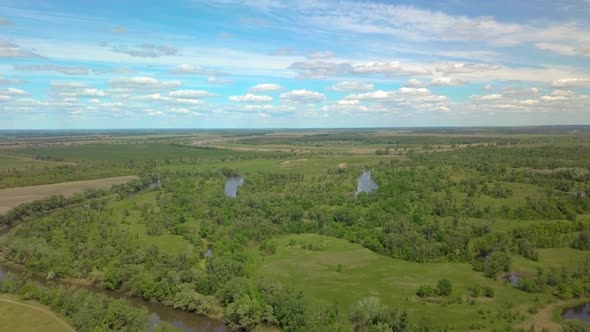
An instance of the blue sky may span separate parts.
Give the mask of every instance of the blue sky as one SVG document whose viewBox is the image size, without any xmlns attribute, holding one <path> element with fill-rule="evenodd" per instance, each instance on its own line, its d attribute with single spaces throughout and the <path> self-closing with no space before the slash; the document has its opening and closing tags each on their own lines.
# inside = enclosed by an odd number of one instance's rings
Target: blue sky
<svg viewBox="0 0 590 332">
<path fill-rule="evenodd" d="M 590 0 L 480 1 L 457 0 L 437 1 L 341 1 L 283 0 L 149 1 L 0 1 L 0 129 L 33 128 L 261 128 L 447 126 L 575 124 L 590 124 Z"/>
</svg>

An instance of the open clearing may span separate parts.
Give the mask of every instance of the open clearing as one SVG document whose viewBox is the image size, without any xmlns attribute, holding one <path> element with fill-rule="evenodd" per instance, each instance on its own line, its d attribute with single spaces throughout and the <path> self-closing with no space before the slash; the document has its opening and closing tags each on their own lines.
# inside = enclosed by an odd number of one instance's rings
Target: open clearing
<svg viewBox="0 0 590 332">
<path fill-rule="evenodd" d="M 29 302 L 21 302 L 15 296 L 0 295 L 0 325 L 3 331 L 20 332 L 32 332 L 36 331 L 53 332 L 76 331 L 59 317 L 40 304 Z"/>
<path fill-rule="evenodd" d="M 533 303 L 536 296 L 543 300 L 545 295 L 529 294 L 518 290 L 503 282 L 485 278 L 481 273 L 473 271 L 471 265 L 466 263 L 422 263 L 410 262 L 379 255 L 359 245 L 337 238 L 318 235 L 305 234 L 287 236 L 272 240 L 278 245 L 276 254 L 262 257 L 255 263 L 254 272 L 257 276 L 274 279 L 302 290 L 310 296 L 324 303 L 333 303 L 347 310 L 359 299 L 369 296 L 377 296 L 384 302 L 408 313 L 414 319 L 426 319 L 453 330 L 467 330 L 474 321 L 486 328 L 508 326 L 509 324 L 497 317 L 492 317 L 485 313 L 507 310 L 511 306 L 513 311 L 528 316 L 527 310 L 528 304 Z M 415 293 L 420 285 L 427 284 L 434 286 L 440 278 L 447 278 L 453 283 L 453 294 L 450 299 L 463 298 L 460 302 L 444 304 L 445 310 L 440 309 L 441 304 L 430 303 L 417 297 Z M 477 285 L 493 287 L 495 294 L 493 299 L 478 296 L 471 305 L 468 300 L 469 288 Z M 301 245 L 314 244 L 322 250 L 314 251 L 302 248 Z M 342 264 L 342 272 L 336 272 L 338 264 Z M 292 239 L 297 245 L 288 246 Z M 440 298 L 433 301 L 445 301 Z"/>
<path fill-rule="evenodd" d="M 17 206 L 23 203 L 41 199 L 47 196 L 60 194 L 66 196 L 70 196 L 87 188 L 104 189 L 108 189 L 114 184 L 121 184 L 137 178 L 136 176 L 123 176 L 119 177 L 115 177 L 91 180 L 67 182 L 45 185 L 23 187 L 6 189 L 0 190 L 0 213 L 4 213 Z"/>
</svg>

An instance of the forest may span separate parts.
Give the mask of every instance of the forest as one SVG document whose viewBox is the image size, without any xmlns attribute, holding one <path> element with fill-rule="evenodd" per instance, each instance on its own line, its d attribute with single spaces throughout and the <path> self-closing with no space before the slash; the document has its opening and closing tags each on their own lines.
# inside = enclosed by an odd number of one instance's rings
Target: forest
<svg viewBox="0 0 590 332">
<path fill-rule="evenodd" d="M 149 313 L 124 301 L 96 295 L 86 290 L 68 291 L 68 283 L 81 283 L 221 321 L 231 330 L 336 331 L 538 331 L 545 330 L 588 331 L 590 323 L 560 318 L 562 310 L 590 301 L 590 136 L 586 131 L 574 133 L 512 132 L 440 133 L 416 132 L 405 134 L 375 131 L 327 132 L 322 134 L 302 132 L 295 138 L 283 133 L 208 133 L 172 135 L 146 140 L 139 135 L 114 143 L 39 144 L 6 148 L 1 154 L 42 159 L 57 164 L 0 169 L 0 186 L 7 188 L 118 175 L 138 175 L 140 179 L 105 190 L 88 189 L 71 197 L 54 196 L 21 205 L 0 217 L 0 223 L 9 231 L 0 238 L 0 254 L 3 260 L 56 283 L 41 287 L 23 275 L 0 280 L 0 291 L 39 301 L 62 315 L 79 331 L 139 331 L 148 328 Z M 356 195 L 357 179 L 364 170 L 369 170 L 379 189 Z M 223 189 L 227 176 L 244 177 L 236 198 L 224 196 Z M 173 330 L 179 327 L 160 325 L 159 330 Z"/>
</svg>

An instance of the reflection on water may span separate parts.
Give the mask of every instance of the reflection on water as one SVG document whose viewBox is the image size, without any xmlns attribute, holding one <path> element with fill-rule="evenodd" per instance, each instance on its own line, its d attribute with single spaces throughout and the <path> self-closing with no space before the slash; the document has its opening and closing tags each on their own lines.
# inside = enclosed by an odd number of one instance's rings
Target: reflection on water
<svg viewBox="0 0 590 332">
<path fill-rule="evenodd" d="M 238 188 L 240 186 L 243 184 L 244 180 L 242 177 L 238 176 L 231 176 L 229 177 L 228 177 L 224 187 L 224 191 L 226 196 L 229 197 L 236 197 Z"/>
<path fill-rule="evenodd" d="M 149 331 L 155 331 L 156 326 L 161 322 L 166 322 L 186 332 L 227 332 L 232 331 L 222 322 L 192 313 L 176 310 L 158 303 L 154 303 L 127 296 L 121 293 L 109 291 L 91 286 L 80 286 L 76 285 L 75 287 L 84 288 L 92 291 L 101 293 L 113 298 L 124 298 L 130 301 L 133 305 L 146 307 L 151 314 L 149 326 Z M 8 273 L 19 274 L 25 271 L 21 268 L 7 265 L 0 261 L 0 279 L 6 278 Z M 32 279 L 42 285 L 46 285 L 50 282 L 35 274 Z"/>
<path fill-rule="evenodd" d="M 363 171 L 363 173 L 359 176 L 358 181 L 357 190 L 355 195 L 357 195 L 362 192 L 363 192 L 369 193 L 375 190 L 379 187 L 371 178 L 371 172 L 369 171 Z"/>
<path fill-rule="evenodd" d="M 564 309 L 562 313 L 562 318 L 565 319 L 577 319 L 590 322 L 590 303 L 586 303 L 575 307 L 569 308 Z"/>
</svg>

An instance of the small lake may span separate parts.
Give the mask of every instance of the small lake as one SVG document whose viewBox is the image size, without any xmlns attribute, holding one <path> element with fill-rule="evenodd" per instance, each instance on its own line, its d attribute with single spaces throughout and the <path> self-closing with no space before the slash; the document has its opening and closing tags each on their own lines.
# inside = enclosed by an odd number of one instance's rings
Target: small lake
<svg viewBox="0 0 590 332">
<path fill-rule="evenodd" d="M 157 325 L 161 322 L 166 322 L 186 332 L 228 332 L 232 330 L 221 321 L 202 316 L 196 314 L 178 310 L 172 308 L 158 303 L 154 303 L 127 296 L 121 293 L 106 290 L 92 286 L 87 286 L 71 285 L 80 288 L 84 288 L 94 292 L 98 292 L 114 298 L 123 298 L 129 300 L 133 305 L 146 307 L 150 313 L 149 331 L 154 331 Z M 0 279 L 6 278 L 7 273 L 19 274 L 24 272 L 24 269 L 0 262 Z M 42 285 L 47 285 L 49 282 L 45 279 L 35 274 L 32 279 Z M 55 281 L 67 285 L 67 283 L 60 281 Z"/>
<path fill-rule="evenodd" d="M 224 187 L 224 192 L 227 197 L 236 197 L 238 188 L 240 186 L 243 184 L 244 180 L 242 177 L 238 176 L 229 176 L 231 177 L 227 177 L 227 180 Z"/>
<path fill-rule="evenodd" d="M 584 303 L 586 304 L 582 304 L 575 307 L 567 308 L 562 311 L 562 316 L 561 314 L 562 319 L 577 319 L 585 321 L 590 322 L 590 303 Z"/>
<path fill-rule="evenodd" d="M 379 188 L 379 187 L 371 178 L 371 172 L 367 170 L 366 170 L 359 176 L 358 181 L 357 190 L 355 196 L 362 192 L 369 193 Z"/>
</svg>

